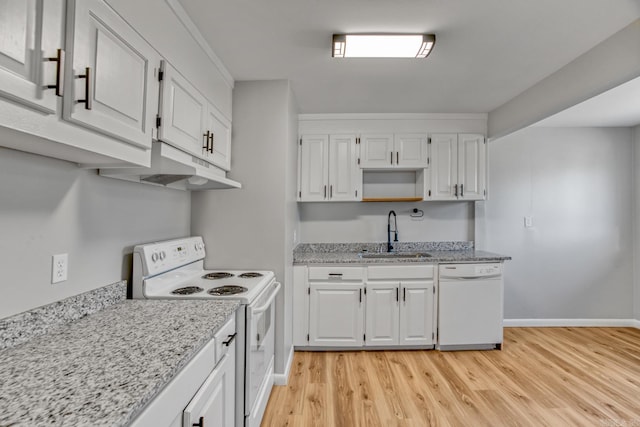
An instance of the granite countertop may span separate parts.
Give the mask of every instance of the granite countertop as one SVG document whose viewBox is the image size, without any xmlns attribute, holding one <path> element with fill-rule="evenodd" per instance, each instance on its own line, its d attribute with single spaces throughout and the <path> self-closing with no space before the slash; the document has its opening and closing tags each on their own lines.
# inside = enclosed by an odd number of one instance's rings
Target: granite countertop
<svg viewBox="0 0 640 427">
<path fill-rule="evenodd" d="M 0 352 L 0 426 L 62 425 L 67 426 L 119 426 L 129 424 L 144 408 L 213 336 L 240 304 L 236 301 L 154 300 L 126 300 Z"/>
<path fill-rule="evenodd" d="M 508 256 L 475 249 L 472 242 L 395 242 L 394 246 L 398 253 L 417 252 L 427 252 L 430 257 L 417 257 L 413 256 L 385 258 L 362 258 L 359 253 L 371 253 L 386 252 L 386 243 L 351 243 L 321 244 L 300 244 L 295 248 L 293 256 L 293 263 L 297 265 L 312 264 L 385 264 L 410 263 L 436 263 L 459 262 L 501 262 L 512 258 Z"/>
</svg>

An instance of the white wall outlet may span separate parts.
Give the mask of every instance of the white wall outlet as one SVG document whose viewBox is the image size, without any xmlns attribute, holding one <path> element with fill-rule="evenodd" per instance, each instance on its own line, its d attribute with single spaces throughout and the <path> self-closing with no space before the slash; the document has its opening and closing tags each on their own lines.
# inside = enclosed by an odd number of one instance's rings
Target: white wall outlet
<svg viewBox="0 0 640 427">
<path fill-rule="evenodd" d="M 62 282 L 67 280 L 68 276 L 68 254 L 63 254 L 53 255 L 52 260 L 52 273 L 51 282 L 52 284 Z"/>
<path fill-rule="evenodd" d="M 525 216 L 524 219 L 524 224 L 525 228 L 529 228 L 533 227 L 533 221 L 532 216 Z"/>
</svg>

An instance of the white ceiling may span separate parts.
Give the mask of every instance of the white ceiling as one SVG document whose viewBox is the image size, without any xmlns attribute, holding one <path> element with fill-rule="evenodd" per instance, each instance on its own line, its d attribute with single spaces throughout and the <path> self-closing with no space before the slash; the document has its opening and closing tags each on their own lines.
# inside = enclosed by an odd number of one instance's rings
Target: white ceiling
<svg viewBox="0 0 640 427">
<path fill-rule="evenodd" d="M 640 0 L 208 0 L 179 0 L 205 38 L 236 80 L 290 79 L 301 113 L 486 113 L 496 108 L 640 17 Z M 330 54 L 331 35 L 340 32 L 434 32 L 437 38 L 434 50 L 427 59 L 333 59 Z"/>
</svg>

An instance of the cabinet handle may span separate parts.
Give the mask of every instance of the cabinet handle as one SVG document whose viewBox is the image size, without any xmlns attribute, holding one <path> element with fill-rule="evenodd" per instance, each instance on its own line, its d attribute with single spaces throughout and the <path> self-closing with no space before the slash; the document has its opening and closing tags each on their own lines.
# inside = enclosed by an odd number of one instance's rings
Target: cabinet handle
<svg viewBox="0 0 640 427">
<path fill-rule="evenodd" d="M 403 302 L 406 302 L 406 288 L 403 288 Z"/>
<path fill-rule="evenodd" d="M 228 347 L 233 341 L 236 337 L 237 333 L 235 333 L 231 335 L 228 335 L 227 340 L 222 343 L 224 345 Z"/>
<path fill-rule="evenodd" d="M 80 75 L 76 75 L 75 78 L 80 79 L 82 78 L 85 79 L 85 99 L 76 100 L 76 103 L 84 103 L 86 110 L 92 110 L 91 82 L 91 68 L 86 66 L 85 70 L 85 74 Z"/>
<path fill-rule="evenodd" d="M 460 196 L 463 197 L 464 197 L 463 186 L 463 184 L 460 184 Z"/>
<path fill-rule="evenodd" d="M 334 197 L 333 196 L 333 194 L 332 190 L 333 186 L 331 184 L 330 186 L 330 198 Z"/>
<path fill-rule="evenodd" d="M 44 61 L 56 62 L 56 75 L 55 84 L 51 85 L 45 85 L 43 89 L 55 89 L 55 94 L 60 97 L 63 96 L 63 86 L 64 64 L 64 59 L 65 53 L 63 49 L 57 49 L 57 53 L 55 57 L 50 57 L 44 58 Z"/>
<path fill-rule="evenodd" d="M 359 289 L 359 302 L 362 303 L 362 289 Z"/>
<path fill-rule="evenodd" d="M 195 427 L 204 427 L 204 418 L 205 417 L 201 416 L 198 423 L 193 423 L 192 426 Z"/>
<path fill-rule="evenodd" d="M 399 288 L 396 288 L 396 301 L 399 302 Z"/>
<path fill-rule="evenodd" d="M 454 186 L 454 194 L 456 198 L 458 195 L 458 186 L 456 183 Z"/>
<path fill-rule="evenodd" d="M 211 132 L 209 137 L 210 143 L 210 145 L 209 152 L 213 154 L 214 146 L 214 134 L 215 133 Z"/>
<path fill-rule="evenodd" d="M 399 163 L 399 152 L 396 152 L 396 165 L 400 164 Z"/>
<path fill-rule="evenodd" d="M 324 197 L 326 200 L 327 196 L 327 185 L 324 185 Z"/>
<path fill-rule="evenodd" d="M 203 151 L 209 151 L 210 131 L 208 129 L 204 135 L 203 133 L 204 140 Z"/>
<path fill-rule="evenodd" d="M 393 165 L 393 152 L 391 152 L 390 155 L 390 164 Z"/>
</svg>

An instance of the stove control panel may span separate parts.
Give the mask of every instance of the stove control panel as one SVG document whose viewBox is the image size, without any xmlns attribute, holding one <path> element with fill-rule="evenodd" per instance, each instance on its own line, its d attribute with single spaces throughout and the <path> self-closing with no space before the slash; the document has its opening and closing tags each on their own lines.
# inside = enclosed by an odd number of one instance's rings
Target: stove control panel
<svg viewBox="0 0 640 427">
<path fill-rule="evenodd" d="M 153 276 L 196 261 L 204 259 L 205 255 L 205 246 L 201 236 L 187 238 L 136 246 L 134 249 L 134 270 L 135 268 L 135 262 L 139 263 L 138 267 L 142 272 L 142 277 Z"/>
</svg>

